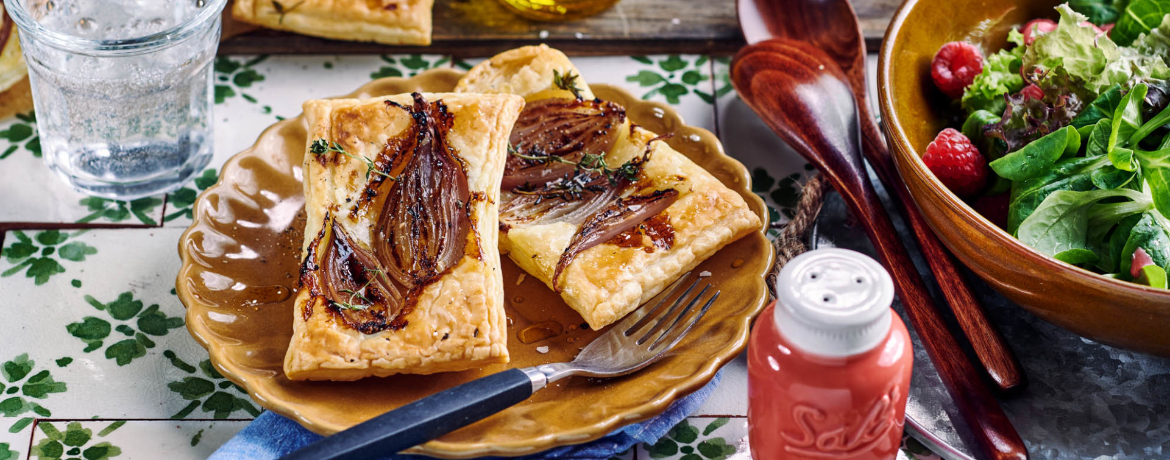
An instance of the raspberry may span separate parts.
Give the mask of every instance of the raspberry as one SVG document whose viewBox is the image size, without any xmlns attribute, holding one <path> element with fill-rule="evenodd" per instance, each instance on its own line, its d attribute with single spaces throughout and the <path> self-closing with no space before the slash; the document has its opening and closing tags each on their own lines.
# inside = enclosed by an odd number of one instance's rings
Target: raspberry
<svg viewBox="0 0 1170 460">
<path fill-rule="evenodd" d="M 1044 97 L 1044 92 L 1041 88 L 1034 84 L 1030 84 L 1024 88 L 1019 92 L 1025 96 L 1025 100 L 1028 99 L 1042 100 Z"/>
<path fill-rule="evenodd" d="M 1024 38 L 1024 44 L 1030 46 L 1039 37 L 1052 31 L 1057 28 L 1057 23 L 1048 19 L 1035 19 L 1025 24 L 1021 32 Z"/>
<path fill-rule="evenodd" d="M 1001 228 L 1007 228 L 1008 214 L 1010 203 L 1010 193 L 1002 193 L 997 195 L 987 196 L 981 196 L 974 201 L 972 207 L 984 217 Z"/>
<path fill-rule="evenodd" d="M 931 62 L 931 74 L 935 84 L 943 93 L 953 98 L 961 97 L 965 88 L 972 83 L 975 77 L 981 73 L 983 65 L 983 57 L 980 51 L 973 45 L 963 42 L 951 42 L 942 46 Z"/>
<path fill-rule="evenodd" d="M 927 147 L 922 160 L 941 182 L 957 195 L 961 197 L 968 197 L 977 193 L 985 186 L 988 175 L 988 166 L 984 157 L 965 135 L 952 128 L 945 128 Z"/>
</svg>

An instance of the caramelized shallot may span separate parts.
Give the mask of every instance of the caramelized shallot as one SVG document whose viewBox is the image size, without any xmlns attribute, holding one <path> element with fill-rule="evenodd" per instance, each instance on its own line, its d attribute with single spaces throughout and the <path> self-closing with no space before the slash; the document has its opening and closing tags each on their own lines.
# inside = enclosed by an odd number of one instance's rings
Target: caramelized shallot
<svg viewBox="0 0 1170 460">
<path fill-rule="evenodd" d="M 555 291 L 560 291 L 560 276 L 564 269 L 582 252 L 600 244 L 658 214 L 666 209 L 678 199 L 680 193 L 674 189 L 658 190 L 646 195 L 636 195 L 620 199 L 593 215 L 582 225 L 560 257 L 553 276 L 553 286 Z"/>
<path fill-rule="evenodd" d="M 510 143 L 520 155 L 510 155 L 507 160 L 501 188 L 506 191 L 528 184 L 538 185 L 563 177 L 574 170 L 573 163 L 578 162 L 585 153 L 602 154 L 610 151 L 617 138 L 617 129 L 625 119 L 625 110 L 620 105 L 600 100 L 546 99 L 529 103 L 521 113 L 510 136 Z M 559 157 L 569 162 L 563 163 L 537 159 L 543 157 Z"/>
<path fill-rule="evenodd" d="M 315 298 L 324 298 L 329 308 L 347 325 L 365 334 L 405 327 L 406 321 L 402 318 L 412 310 L 422 289 L 456 265 L 465 256 L 469 236 L 476 240 L 470 209 L 473 197 L 469 190 L 466 168 L 445 138 L 454 120 L 441 100 L 430 104 L 419 93 L 413 93 L 414 103 L 411 107 L 389 104 L 407 111 L 415 121 L 407 137 L 389 140 L 386 150 L 391 150 L 389 161 L 403 166 L 379 165 L 379 169 L 401 169 L 401 173 L 391 181 L 375 225 L 371 231 L 371 248 L 367 249 L 352 238 L 330 213 L 326 214 L 321 232 L 309 245 L 302 267 L 301 284 Z M 310 302 L 304 313 L 307 321 L 314 302 Z"/>
<path fill-rule="evenodd" d="M 470 213 L 470 194 L 464 165 L 448 145 L 445 136 L 454 121 L 442 101 L 430 105 L 415 92 L 415 103 L 410 112 L 415 120 L 418 134 L 408 164 L 392 185 L 383 205 L 380 217 L 373 231 L 372 245 L 379 261 L 393 279 L 408 286 L 426 284 L 454 266 L 462 258 L 471 226 Z"/>
<path fill-rule="evenodd" d="M 402 295 L 380 267 L 373 254 L 353 241 L 341 226 L 334 221 L 330 222 L 329 241 L 320 264 L 320 272 L 324 295 L 329 301 L 330 306 L 347 325 L 367 334 L 386 329 L 398 317 L 404 306 Z"/>
</svg>

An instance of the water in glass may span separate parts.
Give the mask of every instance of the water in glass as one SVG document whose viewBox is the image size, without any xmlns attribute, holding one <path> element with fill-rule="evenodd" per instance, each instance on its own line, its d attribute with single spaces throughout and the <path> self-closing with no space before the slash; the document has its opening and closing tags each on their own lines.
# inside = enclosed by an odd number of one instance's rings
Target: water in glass
<svg viewBox="0 0 1170 460">
<path fill-rule="evenodd" d="M 5 0 L 10 11 L 23 7 L 26 22 L 16 19 L 28 65 L 43 153 L 48 166 L 79 190 L 97 196 L 125 200 L 175 190 L 209 163 L 212 149 L 212 64 L 220 32 L 219 12 L 225 0 Z M 217 14 L 200 14 L 213 7 Z M 206 24 L 192 24 L 199 19 Z"/>
</svg>

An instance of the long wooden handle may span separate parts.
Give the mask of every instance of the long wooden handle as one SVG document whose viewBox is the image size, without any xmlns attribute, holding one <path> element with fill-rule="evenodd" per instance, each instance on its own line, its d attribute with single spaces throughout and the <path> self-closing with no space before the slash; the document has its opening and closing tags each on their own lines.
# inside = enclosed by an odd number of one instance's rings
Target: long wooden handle
<svg viewBox="0 0 1170 460">
<path fill-rule="evenodd" d="M 915 205 L 912 197 L 897 171 L 884 140 L 865 103 L 864 96 L 859 96 L 857 102 L 861 123 L 864 154 L 888 191 L 895 193 L 903 219 L 907 222 L 918 241 L 920 248 L 955 316 L 960 327 L 968 339 L 985 372 L 1002 392 L 1024 387 L 1026 378 L 1019 363 L 996 326 L 988 318 L 985 310 L 956 266 L 954 258 L 942 244 Z"/>
<path fill-rule="evenodd" d="M 861 199 L 848 200 L 854 213 L 862 222 L 880 257 L 890 271 L 911 320 L 965 422 L 970 426 L 980 449 L 991 459 L 1027 459 L 1027 453 L 1024 443 L 987 387 L 983 384 L 975 367 L 966 356 L 948 329 L 907 252 L 871 186 L 865 182 L 862 193 L 853 195 Z"/>
<path fill-rule="evenodd" d="M 781 138 L 820 170 L 831 182 L 863 225 L 894 281 L 910 320 L 973 436 L 975 445 L 988 459 L 1027 459 L 1026 446 L 972 364 L 948 329 L 866 175 L 860 152 L 860 132 L 855 98 L 844 74 L 824 52 L 804 42 L 780 39 L 772 39 L 745 47 L 736 56 L 731 67 L 731 79 L 741 97 Z"/>
</svg>

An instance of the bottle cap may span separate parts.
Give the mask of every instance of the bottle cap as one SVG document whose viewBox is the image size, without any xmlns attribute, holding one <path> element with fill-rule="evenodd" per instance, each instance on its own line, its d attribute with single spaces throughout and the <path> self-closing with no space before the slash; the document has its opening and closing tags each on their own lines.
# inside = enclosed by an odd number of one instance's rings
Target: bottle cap
<svg viewBox="0 0 1170 460">
<path fill-rule="evenodd" d="M 880 264 L 868 256 L 849 250 L 832 248 L 812 251 L 799 255 L 783 267 L 776 279 L 777 304 L 774 310 L 774 320 L 782 336 L 793 345 L 804 351 L 821 356 L 844 357 L 869 351 L 880 344 L 888 334 L 892 319 L 890 307 L 894 296 L 894 287 L 890 275 Z"/>
</svg>

